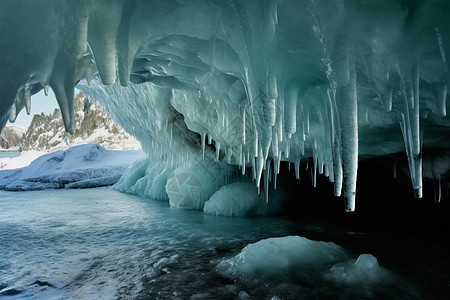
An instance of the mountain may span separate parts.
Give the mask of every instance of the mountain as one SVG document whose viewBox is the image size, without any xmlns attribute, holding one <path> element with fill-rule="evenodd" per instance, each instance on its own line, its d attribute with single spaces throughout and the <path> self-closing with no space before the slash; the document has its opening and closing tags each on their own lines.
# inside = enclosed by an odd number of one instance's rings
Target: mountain
<svg viewBox="0 0 450 300">
<path fill-rule="evenodd" d="M 47 115 L 43 113 L 35 115 L 22 140 L 20 147 L 21 151 L 36 150 L 45 150 L 49 151 L 64 150 L 72 146 L 89 143 L 97 143 L 110 150 L 124 150 L 141 149 L 140 144 L 137 140 L 127 133 L 117 124 L 113 121 L 107 112 L 86 97 L 81 93 L 76 95 L 74 104 L 75 114 L 75 130 L 73 136 L 65 131 L 60 110 L 56 108 L 53 114 Z"/>
<path fill-rule="evenodd" d="M 8 125 L 1 131 L 0 138 L 0 150 L 16 150 L 20 147 L 19 146 L 23 139 L 27 129 L 23 127 L 15 125 Z"/>
</svg>

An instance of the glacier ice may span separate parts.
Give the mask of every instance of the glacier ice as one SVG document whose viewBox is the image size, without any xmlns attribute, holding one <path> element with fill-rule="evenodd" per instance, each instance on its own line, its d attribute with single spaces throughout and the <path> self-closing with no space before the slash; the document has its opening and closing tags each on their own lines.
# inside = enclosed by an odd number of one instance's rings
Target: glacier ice
<svg viewBox="0 0 450 300">
<path fill-rule="evenodd" d="M 243 248 L 239 254 L 229 259 L 225 259 L 219 263 L 218 268 L 222 272 L 234 275 L 247 274 L 257 275 L 261 278 L 278 278 L 283 281 L 282 277 L 292 273 L 295 268 L 302 271 L 294 273 L 306 273 L 313 270 L 327 270 L 335 264 L 344 260 L 348 257 L 345 250 L 336 244 L 310 240 L 306 238 L 298 236 L 284 236 L 286 237 L 270 238 L 266 239 L 250 244 Z"/>
<path fill-rule="evenodd" d="M 265 239 L 247 245 L 236 255 L 219 261 L 216 268 L 219 273 L 228 278 L 235 280 L 242 281 L 254 289 L 265 287 L 272 293 L 279 291 L 292 291 L 292 297 L 302 297 L 305 291 L 296 289 L 296 285 L 300 284 L 303 289 L 311 289 L 311 294 L 316 298 L 322 298 L 332 294 L 339 295 L 338 298 L 375 298 L 380 297 L 383 290 L 388 290 L 393 297 L 419 298 L 415 284 L 399 274 L 379 265 L 376 257 L 370 254 L 360 254 L 356 259 L 345 249 L 333 243 L 317 241 L 298 236 L 285 236 Z M 331 282 L 332 287 L 328 288 Z"/>
<path fill-rule="evenodd" d="M 264 216 L 275 215 L 281 210 L 283 201 L 285 198 L 285 194 L 280 190 L 275 190 L 271 191 L 271 197 L 269 202 L 266 202 L 262 193 L 258 194 L 254 184 L 248 181 L 246 182 L 236 182 L 223 186 L 210 197 L 208 201 L 205 202 L 203 210 L 206 214 L 225 216 Z"/>
<path fill-rule="evenodd" d="M 29 111 L 33 94 L 51 87 L 57 98 L 67 131 L 73 132 L 73 101 L 74 85 L 102 105 L 123 128 L 139 140 L 147 154 L 158 162 L 143 161 L 145 166 L 129 169 L 130 175 L 118 187 L 124 191 L 170 199 L 172 206 L 201 208 L 220 186 L 239 180 L 240 176 L 252 178 L 268 198 L 268 182 L 276 183 L 281 161 L 293 162 L 297 170 L 301 161 L 313 159 L 313 177 L 323 173 L 335 186 L 335 196 L 345 195 L 347 212 L 355 209 L 358 159 L 407 150 L 412 188 L 418 198 L 423 196 L 423 149 L 429 147 L 448 154 L 450 146 L 447 140 L 450 124 L 447 115 L 448 49 L 450 41 L 449 2 L 445 0 L 410 1 L 374 0 L 363 1 L 329 0 L 261 0 L 249 1 L 165 0 L 93 1 L 21 0 L 0 3 L 1 36 L 0 41 L 0 127 L 13 120 L 24 107 Z M 436 167 L 433 172 L 438 196 L 442 176 L 449 168 Z M 148 176 L 159 175 L 157 184 Z"/>
</svg>

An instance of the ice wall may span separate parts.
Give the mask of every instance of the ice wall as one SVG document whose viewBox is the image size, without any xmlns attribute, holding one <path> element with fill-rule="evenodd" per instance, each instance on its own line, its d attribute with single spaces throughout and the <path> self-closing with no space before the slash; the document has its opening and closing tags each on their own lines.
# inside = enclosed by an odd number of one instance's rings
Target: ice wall
<svg viewBox="0 0 450 300">
<path fill-rule="evenodd" d="M 24 107 L 29 111 L 31 95 L 50 86 L 56 94 L 67 132 L 73 131 L 73 90 L 75 85 L 106 108 L 117 122 L 140 140 L 146 152 L 168 164 L 171 169 L 183 168 L 183 172 L 170 172 L 163 168 L 177 184 L 167 184 L 166 189 L 169 198 L 177 193 L 184 174 L 192 174 L 200 184 L 191 185 L 203 201 L 222 185 L 237 179 L 240 173 L 255 180 L 258 189 L 264 188 L 267 195 L 269 180 L 276 181 L 281 161 L 293 162 L 297 171 L 301 160 L 312 158 L 314 174 L 325 174 L 335 185 L 335 196 L 345 195 L 347 211 L 355 210 L 355 201 L 358 158 L 407 150 L 413 188 L 417 197 L 422 197 L 422 147 L 436 147 L 448 153 L 450 146 L 447 140 L 450 123 L 446 114 L 448 75 L 448 45 L 450 41 L 449 2 L 445 0 L 408 1 L 380 0 L 300 0 L 221 1 L 193 0 L 108 0 L 56 1 L 11 0 L 0 3 L 0 100 L 0 128 L 9 118 L 12 122 Z M 433 172 L 437 181 L 445 171 Z M 149 171 L 153 162 L 146 161 Z"/>
</svg>

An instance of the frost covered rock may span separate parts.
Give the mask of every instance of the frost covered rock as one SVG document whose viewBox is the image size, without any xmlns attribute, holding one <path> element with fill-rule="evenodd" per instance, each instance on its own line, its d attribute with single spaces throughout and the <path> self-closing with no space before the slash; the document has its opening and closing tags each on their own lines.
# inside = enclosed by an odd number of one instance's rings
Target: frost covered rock
<svg viewBox="0 0 450 300">
<path fill-rule="evenodd" d="M 18 169 L 0 171 L 0 189 L 12 191 L 37 190 L 52 188 L 87 188 L 112 185 L 118 181 L 129 164 L 144 155 L 141 151 L 115 151 L 107 150 L 97 144 L 88 144 L 72 147 L 65 151 L 59 151 L 52 153 L 43 155 L 34 160 L 29 166 Z"/>
<path fill-rule="evenodd" d="M 261 193 L 259 195 L 256 186 L 251 182 L 238 182 L 222 186 L 218 191 L 213 194 L 205 204 L 203 211 L 207 214 L 222 216 L 263 216 L 274 215 L 280 211 L 282 203 L 284 199 L 284 193 L 279 190 L 271 191 L 270 201 L 266 202 L 265 196 Z"/>
</svg>

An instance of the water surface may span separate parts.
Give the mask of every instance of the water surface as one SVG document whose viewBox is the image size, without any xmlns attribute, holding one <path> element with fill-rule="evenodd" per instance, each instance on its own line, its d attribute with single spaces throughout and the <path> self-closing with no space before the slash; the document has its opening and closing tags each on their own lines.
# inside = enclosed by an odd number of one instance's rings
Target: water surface
<svg viewBox="0 0 450 300">
<path fill-rule="evenodd" d="M 18 157 L 20 154 L 20 152 L 12 151 L 0 151 L 0 159 L 3 158 L 9 158 Z"/>
<path fill-rule="evenodd" d="M 360 298 L 422 298 L 428 291 L 422 287 L 425 283 L 418 283 L 404 274 L 396 276 L 397 282 L 381 286 L 351 286 L 332 283 L 310 270 L 300 271 L 296 269 L 297 274 L 285 274 L 279 278 L 235 277 L 220 272 L 217 267 L 220 262 L 237 254 L 247 245 L 266 238 L 294 235 L 302 231 L 333 234 L 321 224 L 304 223 L 279 217 L 267 218 L 232 218 L 209 216 L 197 211 L 190 211 L 170 208 L 167 204 L 124 194 L 108 189 L 90 189 L 86 190 L 55 190 L 24 192 L 0 192 L 0 298 L 15 299 L 235 299 L 248 297 L 252 299 L 271 299 L 274 295 L 284 299 L 299 299 L 328 298 L 337 299 Z M 360 252 L 346 249 L 350 256 L 357 258 Z M 359 236 L 351 233 L 350 238 Z M 343 233 L 335 232 L 336 236 Z"/>
</svg>

